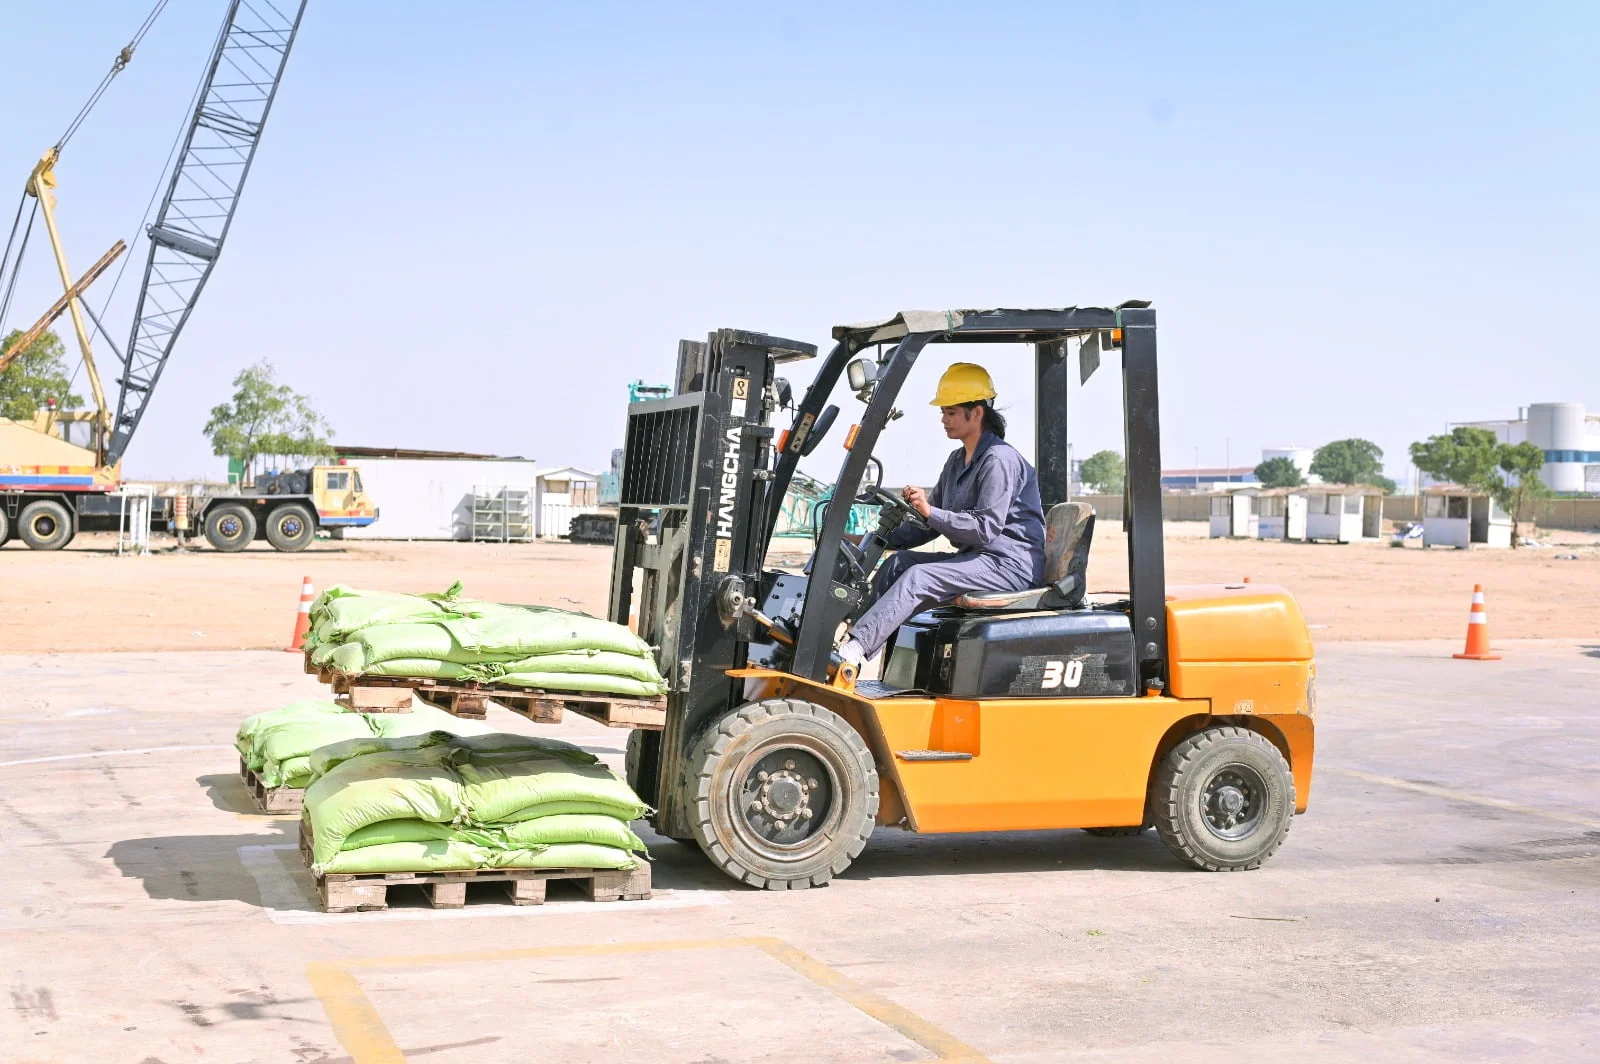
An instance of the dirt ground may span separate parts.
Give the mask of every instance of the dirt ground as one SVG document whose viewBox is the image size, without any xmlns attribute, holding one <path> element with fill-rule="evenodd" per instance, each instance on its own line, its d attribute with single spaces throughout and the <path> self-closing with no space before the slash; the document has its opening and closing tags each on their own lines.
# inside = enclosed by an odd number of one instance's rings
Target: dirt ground
<svg viewBox="0 0 1600 1064">
<path fill-rule="evenodd" d="M 289 640 L 303 575 L 319 589 L 333 582 L 400 591 L 441 591 L 459 579 L 474 597 L 605 613 L 611 549 L 557 542 L 522 545 L 420 542 L 325 542 L 299 554 L 280 554 L 261 545 L 234 556 L 203 549 L 178 551 L 158 540 L 158 553 L 142 558 L 116 557 L 110 537 L 83 535 L 62 553 L 33 553 L 14 543 L 0 550 L 0 580 L 6 608 L 0 611 L 0 649 L 13 653 L 124 650 L 269 649 Z M 1166 550 L 1168 583 L 1251 581 L 1283 585 L 1295 594 L 1318 641 L 1463 638 L 1472 586 L 1480 582 L 1486 588 L 1492 637 L 1497 638 L 1588 638 L 1600 633 L 1600 536 L 1554 532 L 1543 549 L 1453 551 L 1390 548 L 1386 543 L 1315 545 L 1207 539 L 1200 522 L 1169 525 Z M 1097 530 L 1089 572 L 1092 591 L 1126 590 L 1126 539 L 1114 525 Z"/>
</svg>

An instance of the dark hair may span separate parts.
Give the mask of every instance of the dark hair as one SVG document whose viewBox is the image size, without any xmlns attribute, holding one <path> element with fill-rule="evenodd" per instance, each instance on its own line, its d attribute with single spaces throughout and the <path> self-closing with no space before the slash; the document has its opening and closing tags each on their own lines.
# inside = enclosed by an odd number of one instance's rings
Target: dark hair
<svg viewBox="0 0 1600 1064">
<path fill-rule="evenodd" d="M 986 399 L 967 403 L 959 404 L 962 408 L 969 411 L 975 408 L 981 408 L 983 412 L 983 426 L 986 431 L 992 432 L 1001 439 L 1005 438 L 1007 424 L 1004 415 Z"/>
</svg>

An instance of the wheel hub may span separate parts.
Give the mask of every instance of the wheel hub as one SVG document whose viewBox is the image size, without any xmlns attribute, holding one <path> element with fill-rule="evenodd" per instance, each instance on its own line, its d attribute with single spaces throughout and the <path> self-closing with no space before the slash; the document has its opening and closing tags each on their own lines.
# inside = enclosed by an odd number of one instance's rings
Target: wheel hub
<svg viewBox="0 0 1600 1064">
<path fill-rule="evenodd" d="M 1266 784 L 1253 769 L 1241 763 L 1222 767 L 1208 782 L 1201 795 L 1202 820 L 1213 835 L 1228 841 L 1237 841 L 1249 837 L 1262 822 L 1266 801 Z"/>
<path fill-rule="evenodd" d="M 817 755 L 808 750 L 789 748 L 763 752 L 750 767 L 738 789 L 739 811 L 745 833 L 767 846 L 787 848 L 803 845 L 820 831 L 833 805 L 833 778 Z"/>
</svg>

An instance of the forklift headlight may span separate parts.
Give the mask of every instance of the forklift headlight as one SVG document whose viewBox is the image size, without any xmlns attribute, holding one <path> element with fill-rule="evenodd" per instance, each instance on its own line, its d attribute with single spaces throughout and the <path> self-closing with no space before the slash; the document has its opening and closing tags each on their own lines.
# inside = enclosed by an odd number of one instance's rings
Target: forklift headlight
<svg viewBox="0 0 1600 1064">
<path fill-rule="evenodd" d="M 859 358 L 850 362 L 847 367 L 847 380 L 851 391 L 860 392 L 877 379 L 877 366 L 870 359 Z"/>
</svg>

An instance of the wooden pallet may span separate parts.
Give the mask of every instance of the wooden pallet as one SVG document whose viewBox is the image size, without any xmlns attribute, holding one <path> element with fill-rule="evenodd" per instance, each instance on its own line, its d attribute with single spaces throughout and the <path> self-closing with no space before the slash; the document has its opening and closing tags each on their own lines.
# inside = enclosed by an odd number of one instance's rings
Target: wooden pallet
<svg viewBox="0 0 1600 1064">
<path fill-rule="evenodd" d="M 494 702 L 536 723 L 559 723 L 566 709 L 611 727 L 659 730 L 665 728 L 666 698 L 644 699 L 588 693 L 547 691 L 485 683 L 402 677 L 352 677 L 312 665 L 309 653 L 305 657 L 305 670 L 331 686 L 339 702 L 358 712 L 410 712 L 413 696 L 461 718 L 484 720 L 488 701 Z"/>
<path fill-rule="evenodd" d="M 420 886 L 432 908 L 462 908 L 465 904 L 467 887 L 472 884 L 497 884 L 513 905 L 539 905 L 545 902 L 549 880 L 572 880 L 592 901 L 645 900 L 652 896 L 650 866 L 641 856 L 632 870 L 559 869 L 504 869 L 451 872 L 348 874 L 313 874 L 322 911 L 333 913 L 382 910 L 387 908 L 389 887 Z M 300 851 L 308 868 L 313 864 L 310 825 L 301 820 Z"/>
<path fill-rule="evenodd" d="M 304 789 L 284 787 L 269 788 L 264 785 L 258 775 L 250 769 L 241 756 L 239 769 L 241 780 L 249 791 L 258 810 L 266 814 L 298 813 L 302 810 Z"/>
</svg>

